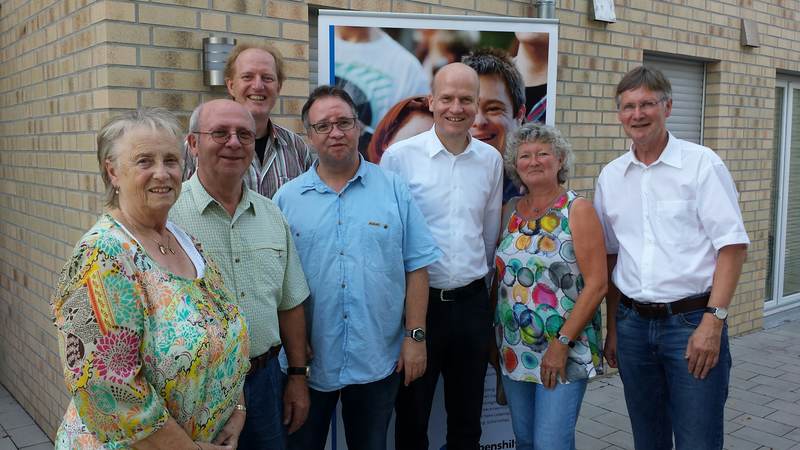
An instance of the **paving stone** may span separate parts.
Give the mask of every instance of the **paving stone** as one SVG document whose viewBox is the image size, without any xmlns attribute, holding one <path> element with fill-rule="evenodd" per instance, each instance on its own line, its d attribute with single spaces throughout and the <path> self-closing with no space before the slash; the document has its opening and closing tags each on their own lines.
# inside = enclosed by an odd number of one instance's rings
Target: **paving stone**
<svg viewBox="0 0 800 450">
<path fill-rule="evenodd" d="M 17 428 L 9 430 L 9 435 L 15 444 L 20 448 L 37 444 L 46 443 L 50 442 L 48 438 L 36 424 Z"/>
<path fill-rule="evenodd" d="M 800 428 L 795 428 L 793 431 L 783 436 L 784 438 L 792 440 L 797 442 L 800 443 Z"/>
<path fill-rule="evenodd" d="M 755 404 L 764 405 L 774 400 L 774 397 L 772 397 L 743 390 L 736 387 L 732 385 L 729 390 L 729 398 L 734 398 L 744 400 Z"/>
<path fill-rule="evenodd" d="M 783 436 L 791 431 L 796 427 L 777 422 L 769 419 L 747 414 L 744 414 L 733 420 L 733 422 L 778 436 Z"/>
<path fill-rule="evenodd" d="M 764 367 L 760 365 L 754 364 L 749 361 L 740 364 L 738 367 L 742 369 L 773 377 L 777 377 L 786 372 L 782 370 L 772 368 Z"/>
<path fill-rule="evenodd" d="M 795 428 L 800 426 L 800 415 L 792 414 L 785 411 L 778 410 L 774 413 L 767 416 L 764 418 L 767 420 L 787 425 L 791 428 Z"/>
<path fill-rule="evenodd" d="M 725 406 L 741 412 L 755 415 L 760 417 L 764 417 L 775 412 L 775 408 L 769 406 L 752 403 L 748 401 L 735 398 L 728 398 Z"/>
<path fill-rule="evenodd" d="M 11 440 L 10 438 L 3 438 L 1 439 L 0 440 L 0 450 L 17 450 L 17 448 Z"/>
<path fill-rule="evenodd" d="M 599 406 L 584 402 L 581 407 L 580 413 L 579 417 L 592 418 L 609 411 Z"/>
<path fill-rule="evenodd" d="M 17 407 L 7 412 L 0 414 L 0 425 L 8 432 L 15 428 L 35 424 L 31 418 L 18 404 Z"/>
<path fill-rule="evenodd" d="M 576 427 L 576 429 L 590 437 L 601 438 L 619 430 L 607 424 L 590 419 L 579 417 Z"/>
<path fill-rule="evenodd" d="M 747 392 L 764 395 L 777 399 L 781 399 L 786 401 L 793 402 L 800 400 L 800 393 L 791 391 L 787 388 L 781 389 L 781 388 L 765 385 L 759 385 L 749 389 Z"/>
<path fill-rule="evenodd" d="M 753 450 L 758 449 L 762 445 L 744 440 L 731 436 L 725 436 L 723 448 L 727 450 Z"/>
<path fill-rule="evenodd" d="M 616 432 L 604 437 L 603 440 L 623 449 L 634 450 L 632 434 L 624 431 L 618 431 Z"/>
<path fill-rule="evenodd" d="M 800 403 L 793 402 L 789 402 L 781 399 L 776 400 L 765 405 L 765 406 L 797 415 L 800 415 Z"/>
<path fill-rule="evenodd" d="M 597 416 L 593 420 L 610 426 L 616 429 L 631 433 L 631 426 L 630 421 L 628 416 L 612 412 L 608 412 L 608 413 Z"/>
<path fill-rule="evenodd" d="M 52 450 L 53 448 L 53 443 L 52 443 L 48 441 L 47 443 L 42 443 L 29 446 L 22 448 L 21 446 L 20 450 Z"/>
<path fill-rule="evenodd" d="M 744 427 L 732 433 L 733 436 L 761 445 L 765 445 L 774 449 L 775 450 L 789 449 L 797 443 L 794 441 L 752 428 L 748 427 Z"/>
<path fill-rule="evenodd" d="M 608 443 L 588 435 L 584 434 L 580 432 L 576 432 L 575 438 L 575 442 L 576 450 L 596 450 L 606 448 L 608 445 Z"/>
</svg>

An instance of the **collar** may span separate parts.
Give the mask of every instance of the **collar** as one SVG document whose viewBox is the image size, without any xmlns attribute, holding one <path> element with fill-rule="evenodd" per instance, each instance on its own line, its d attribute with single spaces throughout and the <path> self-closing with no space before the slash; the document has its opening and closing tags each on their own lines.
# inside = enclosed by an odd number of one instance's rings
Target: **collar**
<svg viewBox="0 0 800 450">
<path fill-rule="evenodd" d="M 426 142 L 428 157 L 432 158 L 442 152 L 445 152 L 452 155 L 443 144 L 436 133 L 434 125 L 429 132 L 431 137 Z M 474 140 L 469 133 L 467 135 L 469 140 L 465 149 L 461 154 L 452 156 L 457 157 L 471 153 Z"/>
<path fill-rule="evenodd" d="M 319 159 L 316 159 L 309 170 L 304 174 L 304 178 L 301 187 L 301 194 L 302 194 L 310 190 L 315 190 L 320 193 L 333 192 L 323 180 L 319 176 L 317 170 L 319 163 Z M 341 191 L 344 192 L 353 182 L 357 181 L 363 186 L 365 186 L 365 178 L 367 175 L 367 163 L 359 152 L 359 167 L 353 177 L 346 183 L 345 188 Z"/>
<path fill-rule="evenodd" d="M 674 167 L 678 169 L 682 168 L 682 155 L 680 143 L 678 139 L 668 131 L 668 140 L 667 144 L 657 160 L 650 165 L 651 166 L 661 163 Z M 628 152 L 623 156 L 625 165 L 625 173 L 632 165 L 644 166 L 635 156 L 633 148 L 633 144 L 631 144 Z"/>
<path fill-rule="evenodd" d="M 200 181 L 196 171 L 189 180 L 184 183 L 185 187 L 189 189 L 186 191 L 190 193 L 198 214 L 202 215 L 212 203 L 222 207 L 216 199 L 208 193 Z M 237 212 L 249 209 L 254 209 L 254 204 L 251 197 L 251 192 L 242 180 L 242 186 L 243 194 L 236 209 Z"/>
</svg>

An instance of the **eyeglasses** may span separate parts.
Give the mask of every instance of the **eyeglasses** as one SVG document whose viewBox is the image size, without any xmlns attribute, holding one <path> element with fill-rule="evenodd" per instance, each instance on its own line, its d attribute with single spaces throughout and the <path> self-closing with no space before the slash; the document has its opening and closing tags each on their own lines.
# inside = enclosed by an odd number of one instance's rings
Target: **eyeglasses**
<svg viewBox="0 0 800 450">
<path fill-rule="evenodd" d="M 246 145 L 252 144 L 255 140 L 255 134 L 247 130 L 238 130 L 234 132 L 230 132 L 222 130 L 216 130 L 214 131 L 206 132 L 198 131 L 192 132 L 198 134 L 205 134 L 210 135 L 214 142 L 221 144 L 226 144 L 230 140 L 231 136 L 235 134 L 240 143 Z"/>
<path fill-rule="evenodd" d="M 356 117 L 346 117 L 338 120 L 334 122 L 319 122 L 315 124 L 310 124 L 310 126 L 316 133 L 321 134 L 329 134 L 333 129 L 334 125 L 341 131 L 346 131 L 354 128 L 356 124 Z"/>
<path fill-rule="evenodd" d="M 657 106 L 659 104 L 667 99 L 667 97 L 663 97 L 657 100 L 644 101 L 637 104 L 635 103 L 629 103 L 622 105 L 620 109 L 622 113 L 627 114 L 632 114 L 637 108 L 644 113 L 648 113 L 654 110 Z"/>
</svg>

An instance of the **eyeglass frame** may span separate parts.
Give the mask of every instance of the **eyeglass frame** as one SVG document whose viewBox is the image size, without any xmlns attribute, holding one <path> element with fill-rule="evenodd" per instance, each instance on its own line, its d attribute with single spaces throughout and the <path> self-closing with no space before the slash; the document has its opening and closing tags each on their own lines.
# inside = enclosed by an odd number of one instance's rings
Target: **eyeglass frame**
<svg viewBox="0 0 800 450">
<path fill-rule="evenodd" d="M 255 133 L 248 130 L 237 130 L 234 132 L 229 132 L 222 130 L 217 130 L 213 131 L 192 131 L 193 134 L 205 134 L 210 136 L 212 140 L 218 144 L 224 145 L 228 143 L 233 135 L 236 135 L 240 143 L 244 145 L 249 145 L 255 142 L 256 138 Z M 246 133 L 250 135 L 252 140 L 248 142 L 243 141 L 239 133 Z M 220 141 L 217 137 L 222 138 L 221 134 L 216 137 L 213 135 L 216 133 L 225 133 L 225 137 L 223 141 Z"/>
<path fill-rule="evenodd" d="M 309 128 L 313 129 L 317 134 L 330 134 L 333 130 L 334 126 L 340 131 L 344 132 L 355 128 L 358 122 L 358 117 L 344 117 L 332 122 L 330 121 L 324 121 L 313 124 L 309 124 Z M 352 126 L 344 127 L 340 124 L 343 120 L 352 121 Z M 327 125 L 331 127 L 329 131 L 321 131 L 316 127 Z"/>
<path fill-rule="evenodd" d="M 670 98 L 666 95 L 662 95 L 658 100 L 652 101 L 645 101 L 637 103 L 633 103 L 625 104 L 619 106 L 619 111 L 624 114 L 630 114 L 636 111 L 636 107 L 637 108 L 642 111 L 649 111 L 656 107 L 659 104 L 668 100 Z M 630 106 L 632 109 L 625 109 Z"/>
</svg>

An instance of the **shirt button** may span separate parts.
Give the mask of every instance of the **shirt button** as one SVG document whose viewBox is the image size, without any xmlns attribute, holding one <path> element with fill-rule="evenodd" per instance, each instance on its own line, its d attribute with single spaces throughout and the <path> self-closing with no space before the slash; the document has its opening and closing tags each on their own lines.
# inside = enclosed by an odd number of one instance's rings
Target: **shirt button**
<svg viewBox="0 0 800 450">
<path fill-rule="evenodd" d="M 237 263 L 241 262 L 240 261 L 240 258 L 236 257 L 234 261 Z"/>
<path fill-rule="evenodd" d="M 345 314 L 344 316 L 343 316 L 345 320 L 349 317 Z"/>
<path fill-rule="evenodd" d="M 338 253 L 343 256 L 345 254 L 343 253 L 345 252 L 341 251 Z"/>
<path fill-rule="evenodd" d="M 342 288 L 345 288 L 346 286 L 343 282 L 341 285 Z"/>
<path fill-rule="evenodd" d="M 240 294 L 240 297 L 244 298 L 245 297 L 245 293 L 243 290 Z"/>
</svg>

